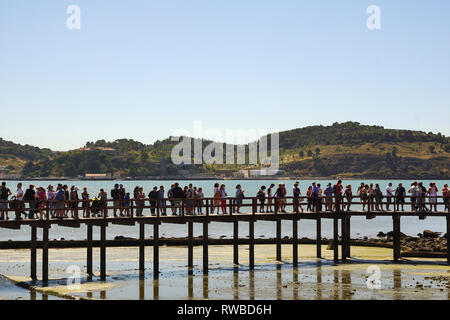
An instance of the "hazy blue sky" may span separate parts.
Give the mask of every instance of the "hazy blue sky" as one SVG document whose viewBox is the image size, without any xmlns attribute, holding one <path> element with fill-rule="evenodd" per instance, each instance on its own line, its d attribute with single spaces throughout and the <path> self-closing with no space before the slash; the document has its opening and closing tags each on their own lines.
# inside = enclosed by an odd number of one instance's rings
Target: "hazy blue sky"
<svg viewBox="0 0 450 320">
<path fill-rule="evenodd" d="M 167 137 L 177 128 L 193 129 L 194 120 L 203 120 L 205 128 L 289 129 L 317 124 L 330 124 L 349 120 L 395 128 L 416 129 L 450 134 L 450 0 L 418 1 L 372 1 L 226 0 L 102 1 L 98 0 L 2 1 L 0 5 L 0 138 L 60 150 L 79 147 L 90 141 L 100 139 L 132 138 L 147 143 Z M 72 4 L 81 7 L 81 30 L 70 30 L 66 27 L 67 7 Z M 381 30 L 369 30 L 366 26 L 367 15 L 366 10 L 369 5 L 378 5 L 381 9 Z"/>
</svg>

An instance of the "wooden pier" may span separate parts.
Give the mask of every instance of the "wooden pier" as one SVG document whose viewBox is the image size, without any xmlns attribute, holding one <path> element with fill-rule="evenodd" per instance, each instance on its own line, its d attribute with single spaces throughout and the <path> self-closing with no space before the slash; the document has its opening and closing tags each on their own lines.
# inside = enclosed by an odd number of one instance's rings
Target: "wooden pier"
<svg viewBox="0 0 450 320">
<path fill-rule="evenodd" d="M 275 253 L 277 262 L 282 260 L 281 247 L 281 221 L 292 221 L 292 266 L 297 266 L 299 262 L 298 256 L 299 220 L 316 220 L 316 258 L 322 258 L 321 245 L 321 225 L 322 219 L 331 219 L 333 223 L 333 259 L 336 263 L 345 261 L 351 257 L 350 244 L 351 217 L 363 216 L 370 220 L 378 217 L 387 216 L 392 218 L 393 236 L 393 262 L 399 262 L 401 255 L 400 241 L 402 217 L 418 217 L 418 222 L 428 217 L 440 217 L 446 221 L 447 236 L 450 230 L 450 213 L 448 208 L 437 212 L 424 211 L 397 211 L 393 203 L 393 211 L 371 211 L 370 204 L 367 211 L 346 211 L 341 208 L 335 208 L 335 211 L 293 212 L 295 213 L 281 212 L 278 200 L 274 199 L 275 213 L 258 213 L 259 199 L 255 198 L 245 198 L 241 208 L 251 208 L 250 212 L 244 213 L 236 213 L 236 203 L 234 198 L 226 198 L 226 214 L 211 214 L 212 209 L 217 208 L 217 199 L 205 198 L 201 207 L 207 212 L 201 215 L 191 214 L 186 199 L 179 199 L 180 206 L 165 205 L 161 208 L 158 204 L 154 206 L 144 205 L 145 209 L 154 209 L 154 215 L 149 215 L 147 210 L 143 216 L 137 216 L 134 212 L 136 208 L 133 200 L 130 207 L 130 215 L 123 217 L 113 217 L 107 214 L 116 208 L 107 205 L 113 200 L 108 200 L 102 205 L 100 217 L 80 217 L 84 209 L 77 206 L 75 218 L 51 218 L 51 210 L 47 204 L 45 211 L 46 215 L 44 219 L 18 219 L 22 213 L 33 209 L 25 208 L 16 201 L 10 203 L 12 208 L 8 210 L 17 217 L 13 220 L 0 220 L 0 228 L 17 229 L 24 227 L 30 227 L 31 231 L 30 252 L 30 277 L 37 280 L 37 229 L 42 229 L 42 281 L 47 282 L 49 278 L 48 265 L 48 244 L 51 227 L 55 225 L 71 228 L 79 228 L 84 224 L 87 229 L 87 273 L 90 278 L 93 274 L 93 228 L 100 228 L 100 278 L 104 280 L 107 275 L 107 252 L 106 237 L 107 227 L 111 224 L 127 226 L 139 225 L 139 271 L 142 276 L 146 270 L 145 259 L 145 237 L 146 225 L 151 225 L 153 230 L 153 278 L 159 278 L 159 225 L 163 223 L 168 224 L 187 224 L 188 230 L 187 250 L 188 270 L 189 274 L 193 274 L 194 246 L 193 230 L 196 223 L 202 225 L 203 273 L 208 274 L 208 257 L 209 253 L 208 232 L 209 222 L 233 223 L 233 262 L 236 268 L 239 264 L 239 222 L 248 222 L 249 238 L 249 271 L 254 270 L 255 266 L 254 234 L 255 224 L 259 221 L 273 221 L 275 225 L 276 235 Z M 300 199 L 296 201 L 291 197 L 286 197 L 286 208 L 297 206 L 302 208 L 307 205 Z M 357 196 L 351 202 L 343 202 L 347 205 L 361 206 Z M 450 246 L 447 240 L 447 263 L 450 264 Z M 172 204 L 175 199 L 166 199 L 160 203 Z M 171 209 L 177 209 L 177 215 L 171 215 Z M 444 202 L 438 202 L 439 208 L 443 208 Z M 410 207 L 410 202 L 404 205 Z M 65 201 L 68 205 L 72 201 Z"/>
</svg>

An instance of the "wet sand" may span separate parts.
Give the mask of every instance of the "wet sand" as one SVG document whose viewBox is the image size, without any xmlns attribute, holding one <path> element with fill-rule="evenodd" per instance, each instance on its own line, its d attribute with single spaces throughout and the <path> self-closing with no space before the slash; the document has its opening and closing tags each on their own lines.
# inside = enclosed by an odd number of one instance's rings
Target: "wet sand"
<svg viewBox="0 0 450 320">
<path fill-rule="evenodd" d="M 248 271 L 248 246 L 240 246 L 240 264 L 236 270 L 232 262 L 233 253 L 232 246 L 218 245 L 209 247 L 209 276 L 202 275 L 202 247 L 194 247 L 194 271 L 192 277 L 187 274 L 187 247 L 160 247 L 160 280 L 153 280 L 152 267 L 152 247 L 146 248 L 146 263 L 147 271 L 144 278 L 139 276 L 138 265 L 138 248 L 107 248 L 107 280 L 103 282 L 98 279 L 98 271 L 91 281 L 85 276 L 86 249 L 49 249 L 49 282 L 47 287 L 39 281 L 34 282 L 28 277 L 30 250 L 0 250 L 0 273 L 20 287 L 31 289 L 23 291 L 31 294 L 10 294 L 18 287 L 10 286 L 6 289 L 0 290 L 0 297 L 7 299 L 14 299 L 20 296 L 24 299 L 47 299 L 51 298 L 80 299 L 272 299 L 431 299 L 450 300 L 450 266 L 445 265 L 445 259 L 434 259 L 416 258 L 405 259 L 399 264 L 392 264 L 392 248 L 351 247 L 352 258 L 349 263 L 333 264 L 333 251 L 326 249 L 326 245 L 322 246 L 323 260 L 315 259 L 315 245 L 299 245 L 299 268 L 292 267 L 292 245 L 282 245 L 282 262 L 275 261 L 275 245 L 255 245 L 255 271 Z M 371 273 L 367 272 L 368 267 L 374 266 L 380 270 L 380 289 L 369 289 L 366 282 Z M 73 284 L 66 269 L 72 265 L 80 268 L 81 282 L 79 288 L 67 287 L 67 278 Z M 94 249 L 94 271 L 99 269 L 99 249 Z M 41 250 L 38 250 L 38 279 L 41 271 L 40 258 Z"/>
</svg>

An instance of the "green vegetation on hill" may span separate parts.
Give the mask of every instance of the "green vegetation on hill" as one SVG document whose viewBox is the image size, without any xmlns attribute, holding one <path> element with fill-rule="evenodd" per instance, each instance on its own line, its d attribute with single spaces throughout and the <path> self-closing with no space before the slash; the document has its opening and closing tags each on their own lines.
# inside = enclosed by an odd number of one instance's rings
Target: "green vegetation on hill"
<svg viewBox="0 0 450 320">
<path fill-rule="evenodd" d="M 280 156 L 281 168 L 288 174 L 302 177 L 323 176 L 361 177 L 372 178 L 419 178 L 448 179 L 450 175 L 449 167 L 450 153 L 450 138 L 438 134 L 407 130 L 384 129 L 383 127 L 362 125 L 355 122 L 336 123 L 331 126 L 313 126 L 280 132 Z M 150 145 L 146 145 L 130 139 L 121 139 L 111 142 L 103 140 L 87 143 L 85 147 L 75 150 L 55 153 L 49 150 L 28 146 L 22 146 L 0 140 L 0 166 L 10 165 L 7 161 L 13 159 L 17 166 L 16 171 L 21 173 L 23 177 L 73 177 L 82 176 L 86 173 L 112 173 L 125 177 L 167 176 L 183 174 L 187 176 L 200 173 L 213 175 L 219 170 L 227 169 L 234 170 L 251 167 L 247 165 L 174 165 L 171 160 L 172 149 L 177 143 L 168 138 Z M 211 141 L 203 141 L 202 146 L 206 147 Z M 246 151 L 248 158 L 248 147 Z"/>
</svg>

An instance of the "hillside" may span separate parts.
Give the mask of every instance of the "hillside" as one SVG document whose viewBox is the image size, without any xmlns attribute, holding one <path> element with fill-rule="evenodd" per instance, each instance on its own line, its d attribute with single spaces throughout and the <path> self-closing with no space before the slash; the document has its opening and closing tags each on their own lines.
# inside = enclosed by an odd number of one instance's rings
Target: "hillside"
<svg viewBox="0 0 450 320">
<path fill-rule="evenodd" d="M 437 134 L 406 130 L 385 129 L 379 126 L 368 126 L 353 122 L 336 123 L 331 126 L 313 126 L 280 132 L 280 155 L 281 167 L 288 175 L 304 177 L 319 176 L 330 176 L 378 178 L 413 178 L 450 179 L 450 138 Z M 88 143 L 81 149 L 55 153 L 50 150 L 27 146 L 22 146 L 0 139 L 0 166 L 5 167 L 5 174 L 15 173 L 23 177 L 73 177 L 82 176 L 86 173 L 113 173 L 117 176 L 130 177 L 165 176 L 204 174 L 217 175 L 219 170 L 235 170 L 258 166 L 238 165 L 192 165 L 174 166 L 170 157 L 172 148 L 177 144 L 168 139 L 148 145 L 129 139 L 122 139 L 111 142 L 103 140 Z M 210 143 L 204 140 L 203 147 Z"/>
</svg>

